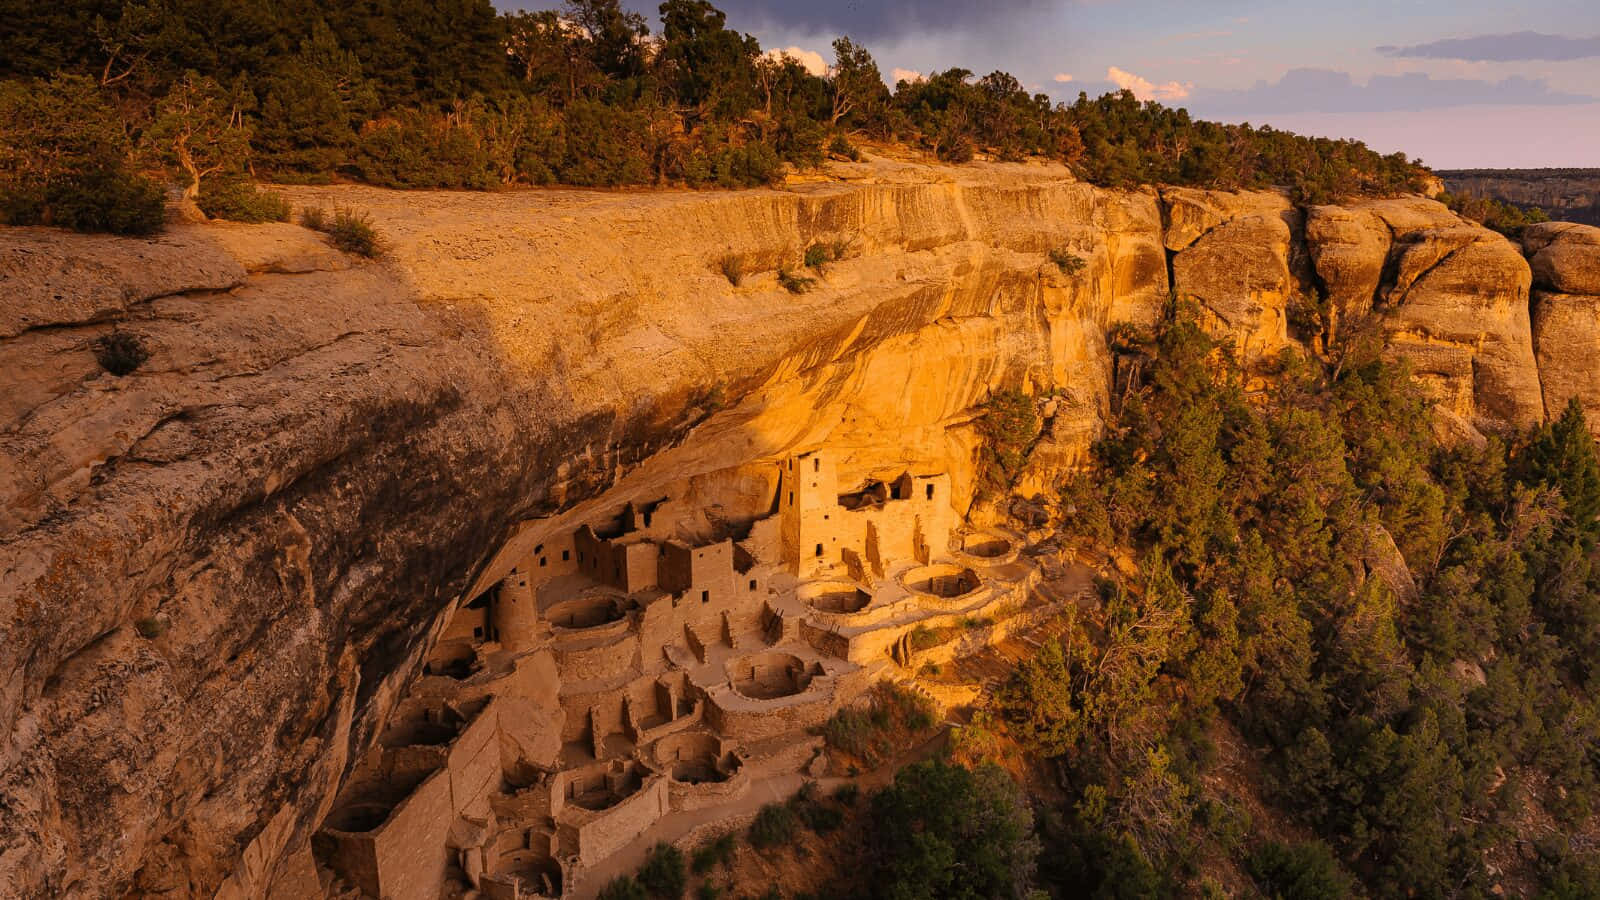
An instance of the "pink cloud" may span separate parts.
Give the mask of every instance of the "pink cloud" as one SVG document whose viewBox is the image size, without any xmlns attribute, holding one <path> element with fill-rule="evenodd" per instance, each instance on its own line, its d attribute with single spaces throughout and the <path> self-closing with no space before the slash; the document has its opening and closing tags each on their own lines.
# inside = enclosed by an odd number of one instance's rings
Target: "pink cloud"
<svg viewBox="0 0 1600 900">
<path fill-rule="evenodd" d="M 825 59 L 820 53 L 795 46 L 785 48 L 768 50 L 766 55 L 775 59 L 786 57 L 794 59 L 802 65 L 808 73 L 819 77 L 827 75 L 829 67 Z"/>
<path fill-rule="evenodd" d="M 1183 82 L 1171 81 L 1161 84 L 1157 84 L 1135 74 L 1113 66 L 1108 68 L 1106 78 L 1120 89 L 1129 90 L 1140 100 L 1157 100 L 1166 102 L 1188 98 L 1194 86 L 1192 82 Z"/>
</svg>

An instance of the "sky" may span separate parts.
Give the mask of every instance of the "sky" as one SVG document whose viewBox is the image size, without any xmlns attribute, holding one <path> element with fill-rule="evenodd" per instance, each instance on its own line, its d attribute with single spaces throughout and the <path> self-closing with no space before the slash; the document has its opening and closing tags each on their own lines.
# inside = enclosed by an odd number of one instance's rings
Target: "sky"
<svg viewBox="0 0 1600 900">
<path fill-rule="evenodd" d="M 1600 168 L 1600 0 L 1028 0 L 721 0 L 731 26 L 756 35 L 765 48 L 787 48 L 818 63 L 831 58 L 831 39 L 846 33 L 869 47 L 887 78 L 959 66 L 981 74 L 998 69 L 1009 71 L 1030 88 L 1066 101 L 1123 87 L 1206 118 L 1268 125 L 1307 134 L 1360 138 L 1381 152 L 1403 151 L 1437 168 L 1575 166 Z M 655 3 L 627 0 L 641 11 L 653 12 Z"/>
</svg>

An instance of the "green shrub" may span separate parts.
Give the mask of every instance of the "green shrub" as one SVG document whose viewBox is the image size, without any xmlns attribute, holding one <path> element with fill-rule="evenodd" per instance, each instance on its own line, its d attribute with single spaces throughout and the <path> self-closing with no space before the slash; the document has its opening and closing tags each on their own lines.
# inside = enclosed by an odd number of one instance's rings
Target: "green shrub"
<svg viewBox="0 0 1600 900">
<path fill-rule="evenodd" d="M 1541 208 L 1534 206 L 1523 207 L 1491 198 L 1483 198 L 1447 193 L 1441 194 L 1438 200 L 1460 216 L 1472 220 L 1515 240 L 1520 238 L 1522 231 L 1529 225 L 1550 221 L 1548 214 Z"/>
<path fill-rule="evenodd" d="M 731 865 L 736 851 L 736 840 L 734 832 L 725 832 L 713 840 L 695 850 L 691 859 L 691 869 L 695 875 L 704 875 L 714 867 L 720 865 L 725 868 Z"/>
<path fill-rule="evenodd" d="M 859 798 L 860 790 L 858 785 L 853 782 L 845 782 L 835 789 L 832 796 L 834 800 L 844 806 L 854 806 Z"/>
<path fill-rule="evenodd" d="M 280 193 L 259 189 L 249 178 L 241 176 L 210 182 L 198 199 L 199 208 L 209 217 L 247 223 L 281 222 L 289 220 L 291 206 Z"/>
<path fill-rule="evenodd" d="M 1032 814 L 1020 790 L 1004 771 L 990 764 L 974 770 L 933 761 L 911 764 L 897 773 L 893 784 L 873 796 L 872 804 L 873 881 L 895 885 L 895 897 L 1017 897 L 1026 895 L 1041 846 L 1034 834 Z"/>
<path fill-rule="evenodd" d="M 1085 262 L 1081 257 L 1070 251 L 1062 248 L 1056 248 L 1049 251 L 1049 257 L 1062 273 L 1070 275 L 1078 273 L 1085 267 Z"/>
<path fill-rule="evenodd" d="M 649 900 L 650 894 L 631 877 L 623 876 L 613 880 L 606 885 L 597 896 L 597 900 Z"/>
<path fill-rule="evenodd" d="M 928 628 L 924 625 L 917 625 L 908 636 L 909 644 L 913 650 L 924 650 L 937 646 L 942 642 L 940 634 L 936 631 Z"/>
<path fill-rule="evenodd" d="M 652 177 L 652 162 L 647 144 L 638 137 L 650 133 L 650 120 L 648 114 L 595 101 L 581 100 L 566 107 L 564 154 L 556 173 L 560 181 L 569 184 L 600 187 L 648 183 Z"/>
<path fill-rule="evenodd" d="M 1314 842 L 1289 846 L 1269 841 L 1261 846 L 1249 857 L 1249 872 L 1268 895 L 1283 900 L 1336 900 L 1356 894 L 1354 881 L 1343 872 L 1333 854 L 1326 844 Z"/>
<path fill-rule="evenodd" d="M 113 375 L 120 377 L 130 374 L 141 366 L 149 358 L 149 353 L 137 336 L 126 332 L 114 331 L 96 339 L 94 345 L 96 358 L 102 369 Z"/>
<path fill-rule="evenodd" d="M 819 243 L 808 246 L 804 254 L 804 263 L 806 267 L 822 271 L 827 263 L 831 262 L 834 258 L 831 246 L 824 243 Z"/>
<path fill-rule="evenodd" d="M 818 279 L 793 271 L 786 266 L 779 268 L 778 279 L 781 286 L 793 294 L 801 294 L 811 290 L 815 285 Z"/>
<path fill-rule="evenodd" d="M 741 254 L 726 254 L 719 259 L 718 265 L 721 272 L 731 285 L 737 287 L 741 285 L 744 275 L 745 260 Z"/>
<path fill-rule="evenodd" d="M 372 258 L 379 256 L 383 251 L 382 242 L 367 213 L 356 211 L 348 208 L 336 207 L 330 220 L 321 208 L 312 207 L 302 212 L 301 223 L 306 227 L 326 233 L 334 246 L 342 251 Z"/>
<path fill-rule="evenodd" d="M 696 896 L 697 900 L 719 900 L 723 895 L 723 890 L 713 884 L 709 881 L 704 881 L 696 890 Z"/>
<path fill-rule="evenodd" d="M 45 193 L 48 223 L 82 232 L 103 232 L 121 235 L 147 235 L 161 230 L 165 223 L 165 197 L 161 187 L 149 179 L 126 171 L 113 169 L 97 171 L 71 177 L 51 186 Z"/>
<path fill-rule="evenodd" d="M 928 698 L 893 684 L 884 682 L 875 686 L 866 707 L 847 707 L 836 712 L 822 727 L 821 732 L 827 745 L 875 766 L 886 760 L 894 750 L 891 734 L 895 729 L 912 733 L 925 731 L 935 725 L 935 712 Z"/>
<path fill-rule="evenodd" d="M 394 118 L 369 125 L 361 135 L 353 165 L 364 180 L 383 186 L 405 188 L 451 188 L 488 189 L 499 185 L 492 161 L 482 145 L 481 137 L 470 125 L 452 118 L 408 111 Z"/>
<path fill-rule="evenodd" d="M 980 489 L 985 496 L 1003 494 L 1016 484 L 1027 461 L 1028 452 L 1042 425 L 1032 398 L 1015 389 L 1008 389 L 995 392 L 984 405 L 984 413 L 977 423 L 984 440 Z"/>
<path fill-rule="evenodd" d="M 792 803 L 797 816 L 812 832 L 822 835 L 830 833 L 842 825 L 844 818 L 844 811 L 838 807 L 820 801 L 812 796 L 801 800 L 798 795 Z"/>
<path fill-rule="evenodd" d="M 685 862 L 682 852 L 673 845 L 659 841 L 649 852 L 645 862 L 636 874 L 636 881 L 654 897 L 676 900 L 681 897 L 687 885 L 687 876 Z"/>
<path fill-rule="evenodd" d="M 0 220 L 12 225 L 52 225 L 80 231 L 146 235 L 161 229 L 165 219 L 164 198 L 161 186 L 128 170 L 128 133 L 120 114 L 110 106 L 94 78 L 63 74 L 47 81 L 0 81 Z"/>
<path fill-rule="evenodd" d="M 153 617 L 146 617 L 134 621 L 135 632 L 145 639 L 154 639 L 159 637 L 167 631 L 167 623 L 163 620 Z"/>
<path fill-rule="evenodd" d="M 791 843 L 796 835 L 800 822 L 794 811 L 785 803 L 769 803 L 761 808 L 748 830 L 748 839 L 751 846 L 763 850 Z"/>
<path fill-rule="evenodd" d="M 830 154 L 853 161 L 859 161 L 861 157 L 860 151 L 842 134 L 836 134 L 832 139 L 827 150 Z"/>
</svg>

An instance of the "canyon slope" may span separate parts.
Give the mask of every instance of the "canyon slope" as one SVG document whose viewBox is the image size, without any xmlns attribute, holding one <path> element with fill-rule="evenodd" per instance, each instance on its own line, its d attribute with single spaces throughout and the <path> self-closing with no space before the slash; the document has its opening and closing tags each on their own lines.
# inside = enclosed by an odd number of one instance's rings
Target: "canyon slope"
<svg viewBox="0 0 1600 900">
<path fill-rule="evenodd" d="M 1279 351 L 1312 352 L 1330 332 L 1365 330 L 1405 359 L 1438 405 L 1435 426 L 1463 439 L 1534 424 L 1575 396 L 1600 421 L 1595 228 L 1544 225 L 1519 245 L 1417 197 L 1299 209 L 1278 193 L 1095 189 L 1053 166 L 987 164 L 950 168 L 879 162 L 834 167 L 827 179 L 738 193 L 529 191 L 497 194 L 395 192 L 348 186 L 289 189 L 294 203 L 367 210 L 389 247 L 377 263 L 343 256 L 297 225 L 180 224 L 150 241 L 81 236 L 37 228 L 0 233 L 0 594 L 0 896 L 286 896 L 287 862 L 309 839 L 456 607 L 505 575 L 529 520 L 571 524 L 601 508 L 652 500 L 669 481 L 699 485 L 708 519 L 744 522 L 769 511 L 765 466 L 825 446 L 838 460 L 842 480 L 917 466 L 950 474 L 962 513 L 993 515 L 973 505 L 978 407 L 1001 387 L 1056 397 L 1026 484 L 1045 493 L 1098 435 L 1115 381 L 1115 331 L 1156 321 L 1172 294 L 1198 301 L 1209 324 L 1266 378 Z M 137 334 L 153 355 L 121 379 L 99 370 L 92 342 L 115 329 Z M 785 291 L 778 274 L 819 241 L 844 248 L 807 292 Z"/>
</svg>

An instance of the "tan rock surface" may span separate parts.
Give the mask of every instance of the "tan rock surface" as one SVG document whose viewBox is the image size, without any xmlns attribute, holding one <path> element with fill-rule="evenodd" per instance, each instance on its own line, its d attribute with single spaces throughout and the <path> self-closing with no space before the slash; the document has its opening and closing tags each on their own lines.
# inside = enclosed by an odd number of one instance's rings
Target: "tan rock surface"
<svg viewBox="0 0 1600 900">
<path fill-rule="evenodd" d="M 1156 193 L 1095 190 L 1055 167 L 983 164 L 954 169 L 873 164 L 847 170 L 847 180 L 737 193 L 533 191 L 494 194 L 404 193 L 357 187 L 290 188 L 295 203 L 367 209 L 392 249 L 378 264 L 331 255 L 319 237 L 291 226 L 184 225 L 155 241 L 83 237 L 36 229 L 0 231 L 0 361 L 10 380 L 0 402 L 0 809 L 0 896 L 154 894 L 248 896 L 304 876 L 304 845 L 344 777 L 394 707 L 455 602 L 503 576 L 528 530 L 506 544 L 515 523 L 537 518 L 553 531 L 686 480 L 720 502 L 714 513 L 728 522 L 767 512 L 751 466 L 824 445 L 837 454 L 842 482 L 912 469 L 949 472 L 959 498 L 973 490 L 976 407 L 1003 385 L 1059 396 L 1028 483 L 1047 491 L 1096 434 L 1110 379 L 1104 332 L 1113 322 L 1154 320 L 1169 294 L 1166 248 L 1177 245 L 1174 270 L 1255 353 L 1283 342 L 1283 301 L 1296 286 L 1295 215 L 1280 198 L 1172 195 L 1190 237 L 1165 235 Z M 1520 374 L 1532 373 L 1524 265 L 1505 242 L 1455 233 L 1396 240 L 1405 290 L 1386 292 L 1408 352 L 1443 347 L 1439 364 L 1480 423 L 1531 419 Z M 120 380 L 99 371 L 89 347 L 115 317 L 153 351 L 142 369 Z M 851 251 L 803 295 L 782 290 L 774 271 L 818 240 L 848 240 Z M 1435 227 L 1439 214 L 1407 204 L 1371 212 L 1405 235 Z M 736 288 L 719 271 L 723 255 L 742 255 L 747 275 Z M 1083 257 L 1083 271 L 1067 276 L 1048 261 L 1057 248 Z M 548 756 L 551 746 L 529 731 L 518 754 Z"/>
<path fill-rule="evenodd" d="M 0 259 L 0 284 L 5 284 L 5 302 L 0 305 L 0 338 L 15 336 L 31 328 L 64 323 L 79 323 L 107 318 L 151 299 L 184 291 L 226 290 L 243 282 L 245 269 L 195 226 L 175 226 L 157 238 L 133 242 L 111 236 L 87 235 L 65 242 L 50 228 L 8 228 Z"/>
<path fill-rule="evenodd" d="M 1167 291 L 1155 194 L 1100 192 L 1054 168 L 982 167 L 873 172 L 877 184 L 819 184 L 791 192 L 408 194 L 361 188 L 291 189 L 294 200 L 369 209 L 393 250 L 381 264 L 328 256 L 317 237 L 286 226 L 180 226 L 158 241 L 96 239 L 45 231 L 3 231 L 8 324 L 0 360 L 16 376 L 0 428 L 0 806 L 0 896 L 150 892 L 253 897 L 271 881 L 303 876 L 303 848 L 349 765 L 392 709 L 450 605 L 476 581 L 500 575 L 488 563 L 514 523 L 534 516 L 581 515 L 603 490 L 618 503 L 668 479 L 705 477 L 824 442 L 839 451 L 843 476 L 937 463 L 971 490 L 974 406 L 1000 385 L 1070 386 L 1092 407 L 1106 389 L 1104 330 L 1115 319 L 1155 315 Z M 816 240 L 852 239 L 852 252 L 805 295 L 782 291 L 772 271 Z M 141 370 L 119 379 L 99 372 L 89 346 L 119 311 L 153 353 Z M 730 251 L 748 259 L 744 285 L 730 287 L 716 263 Z M 1087 261 L 1074 277 L 1057 272 L 1046 253 L 1065 246 Z"/>
<path fill-rule="evenodd" d="M 1344 207 L 1313 207 L 1307 212 L 1306 243 L 1318 277 L 1340 319 L 1335 331 L 1345 336 L 1364 327 L 1379 329 L 1391 353 L 1408 358 L 1420 382 L 1457 417 L 1481 429 L 1494 430 L 1541 421 L 1544 410 L 1528 312 L 1529 269 L 1516 247 L 1500 235 L 1458 217 L 1436 202 L 1417 198 L 1354 202 Z M 1370 312 L 1378 318 L 1363 326 L 1362 317 Z"/>
<path fill-rule="evenodd" d="M 1600 228 L 1569 223 L 1547 223 L 1528 227 L 1523 234 L 1524 250 L 1529 253 L 1535 288 L 1532 299 L 1532 333 L 1540 371 L 1547 417 L 1558 417 L 1572 398 L 1578 398 L 1592 427 L 1600 427 Z"/>
<path fill-rule="evenodd" d="M 1212 320 L 1209 327 L 1215 336 L 1231 339 L 1241 360 L 1247 362 L 1273 356 L 1291 343 L 1287 328 L 1287 309 L 1291 298 L 1302 289 L 1295 257 L 1295 237 L 1301 226 L 1301 213 L 1281 194 L 1273 192 L 1230 193 L 1170 187 L 1161 192 L 1169 224 L 1164 245 L 1176 254 L 1171 262 L 1176 293 L 1196 300 Z"/>
</svg>

